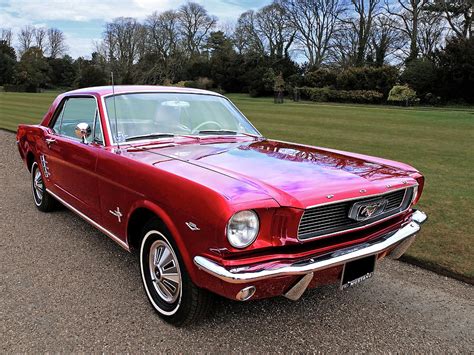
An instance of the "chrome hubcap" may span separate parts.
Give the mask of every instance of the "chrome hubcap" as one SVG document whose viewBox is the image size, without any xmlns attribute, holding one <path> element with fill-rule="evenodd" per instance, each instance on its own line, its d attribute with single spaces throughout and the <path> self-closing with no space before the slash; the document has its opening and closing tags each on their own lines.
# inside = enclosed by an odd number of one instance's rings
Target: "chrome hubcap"
<svg viewBox="0 0 474 355">
<path fill-rule="evenodd" d="M 162 299 L 168 303 L 172 303 L 177 300 L 181 291 L 181 276 L 178 261 L 174 252 L 168 244 L 161 240 L 157 240 L 151 245 L 149 257 L 149 270 L 154 288 Z"/>
<path fill-rule="evenodd" d="M 40 170 L 37 168 L 35 171 L 33 179 L 33 187 L 35 199 L 37 203 L 41 203 L 43 197 L 44 191 L 44 185 L 41 174 Z"/>
</svg>

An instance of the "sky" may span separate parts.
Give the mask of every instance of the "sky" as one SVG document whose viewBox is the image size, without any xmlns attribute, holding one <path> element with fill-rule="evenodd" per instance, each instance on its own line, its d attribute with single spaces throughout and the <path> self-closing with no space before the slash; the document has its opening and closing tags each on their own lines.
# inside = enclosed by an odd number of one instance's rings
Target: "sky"
<svg viewBox="0 0 474 355">
<path fill-rule="evenodd" d="M 133 17 L 142 20 L 155 11 L 161 12 L 171 9 L 175 9 L 187 1 L 179 0 L 75 0 L 70 1 L 58 0 L 0 0 L 0 28 L 11 28 L 15 34 L 25 25 L 31 25 L 39 27 L 55 27 L 60 29 L 65 33 L 68 50 L 68 54 L 75 58 L 79 56 L 89 57 L 96 42 L 100 40 L 105 23 L 117 17 Z M 251 9 L 257 9 L 269 3 L 271 0 L 194 0 L 206 8 L 210 14 L 218 16 L 220 25 L 234 24 L 241 12 Z"/>
</svg>

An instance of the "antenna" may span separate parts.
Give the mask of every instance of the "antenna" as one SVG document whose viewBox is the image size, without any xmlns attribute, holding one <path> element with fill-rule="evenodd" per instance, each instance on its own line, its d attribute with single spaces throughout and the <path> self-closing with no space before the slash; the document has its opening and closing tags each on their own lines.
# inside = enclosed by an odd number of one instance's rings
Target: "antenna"
<svg viewBox="0 0 474 355">
<path fill-rule="evenodd" d="M 111 82 L 112 86 L 113 104 L 114 111 L 115 131 L 115 137 L 117 144 L 117 151 L 120 152 L 119 138 L 118 135 L 118 125 L 116 107 L 116 103 L 114 87 L 114 75 L 112 70 L 111 72 Z"/>
</svg>

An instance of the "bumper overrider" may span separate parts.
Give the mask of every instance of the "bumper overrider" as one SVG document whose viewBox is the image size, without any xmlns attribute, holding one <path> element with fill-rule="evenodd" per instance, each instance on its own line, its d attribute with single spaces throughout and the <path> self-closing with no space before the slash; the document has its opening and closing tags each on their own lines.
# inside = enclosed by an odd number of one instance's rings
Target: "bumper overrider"
<svg viewBox="0 0 474 355">
<path fill-rule="evenodd" d="M 247 284 L 258 281 L 284 276 L 303 276 L 292 288 L 285 293 L 285 296 L 294 300 L 298 299 L 306 289 L 313 277 L 314 273 L 329 268 L 345 264 L 351 261 L 373 255 L 377 255 L 389 251 L 388 256 L 395 259 L 399 258 L 408 248 L 412 244 L 421 228 L 421 224 L 426 221 L 427 216 L 423 211 L 415 210 L 412 215 L 412 219 L 409 223 L 397 230 L 380 237 L 375 240 L 355 245 L 326 254 L 311 258 L 288 265 L 249 272 L 245 272 L 245 268 L 240 268 L 237 270 L 229 270 L 213 261 L 203 256 L 195 256 L 194 261 L 195 265 L 200 269 L 226 282 L 233 284 Z M 248 295 L 248 291 L 243 294 Z M 249 287 L 249 292 L 252 291 Z"/>
</svg>

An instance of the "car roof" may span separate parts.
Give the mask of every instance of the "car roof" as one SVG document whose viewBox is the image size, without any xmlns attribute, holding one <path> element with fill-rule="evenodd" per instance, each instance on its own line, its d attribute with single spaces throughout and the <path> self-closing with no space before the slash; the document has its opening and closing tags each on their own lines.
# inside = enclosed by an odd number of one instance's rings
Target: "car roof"
<svg viewBox="0 0 474 355">
<path fill-rule="evenodd" d="M 102 86 L 83 88 L 67 92 L 63 95 L 76 94 L 90 94 L 104 96 L 110 95 L 114 93 L 116 94 L 133 93 L 144 93 L 148 92 L 165 93 L 181 93 L 200 94 L 204 94 L 218 96 L 223 96 L 215 92 L 205 90 L 190 88 L 181 87 L 165 86 L 141 85 L 115 85 L 112 90 L 112 86 Z"/>
</svg>

